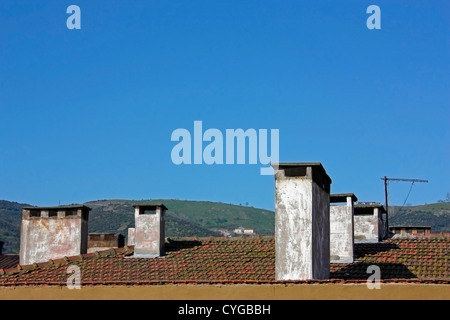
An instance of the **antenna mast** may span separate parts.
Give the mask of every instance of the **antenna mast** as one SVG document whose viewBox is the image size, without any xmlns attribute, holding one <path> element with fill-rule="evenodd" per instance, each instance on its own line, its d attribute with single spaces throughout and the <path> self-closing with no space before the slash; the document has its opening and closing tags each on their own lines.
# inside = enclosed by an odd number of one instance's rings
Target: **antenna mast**
<svg viewBox="0 0 450 320">
<path fill-rule="evenodd" d="M 394 181 L 407 182 L 411 182 L 413 185 L 415 182 L 419 182 L 428 183 L 428 180 L 416 179 L 395 178 L 389 178 L 385 176 L 380 180 L 384 180 L 385 192 L 385 197 L 386 217 L 386 234 L 388 234 L 389 229 L 388 217 L 389 213 L 388 206 L 388 181 Z"/>
</svg>

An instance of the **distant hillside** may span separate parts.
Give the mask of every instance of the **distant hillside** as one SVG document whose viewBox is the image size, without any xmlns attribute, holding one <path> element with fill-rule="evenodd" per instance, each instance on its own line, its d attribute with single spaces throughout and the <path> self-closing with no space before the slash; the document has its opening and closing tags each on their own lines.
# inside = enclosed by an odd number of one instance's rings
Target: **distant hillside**
<svg viewBox="0 0 450 320">
<path fill-rule="evenodd" d="M 20 236 L 21 214 L 21 208 L 29 204 L 22 204 L 15 202 L 0 200 L 0 241 L 4 241 L 3 253 L 18 253 L 20 246 Z"/>
<path fill-rule="evenodd" d="M 133 228 L 135 223 L 134 212 L 132 205 L 138 201 L 122 200 L 102 200 L 84 203 L 92 209 L 89 220 L 89 233 L 96 233 L 109 232 L 120 233 L 127 237 L 128 228 Z M 178 216 L 171 211 L 166 212 L 166 237 L 187 236 L 222 236 L 219 232 L 212 231 L 184 218 Z"/>
<path fill-rule="evenodd" d="M 254 229 L 256 233 L 266 235 L 274 233 L 274 215 L 273 211 L 236 205 L 213 202 L 159 199 L 135 201 L 129 200 L 103 200 L 88 202 L 84 204 L 92 208 L 90 219 L 90 232 L 99 232 L 107 230 L 121 232 L 126 231 L 130 227 L 134 227 L 134 209 L 131 204 L 154 202 L 161 202 L 165 204 L 168 209 L 166 216 L 166 235 L 170 237 L 181 236 L 218 236 L 223 235 L 215 230 L 220 229 L 233 229 L 239 227 L 250 228 Z"/>
<path fill-rule="evenodd" d="M 446 233 L 450 233 L 450 203 L 445 202 L 431 204 L 414 206 L 406 206 L 402 208 L 397 206 L 394 207 L 394 212 L 392 213 L 390 208 L 389 210 L 391 213 L 389 217 L 389 222 L 390 226 L 412 225 L 431 226 L 431 233 L 438 233 L 442 232 Z"/>
<path fill-rule="evenodd" d="M 237 227 L 252 228 L 256 233 L 265 235 L 274 233 L 274 213 L 271 211 L 249 207 L 220 203 L 201 201 L 169 200 L 165 199 L 154 199 L 137 201 L 129 200 L 102 200 L 87 202 L 86 205 L 92 208 L 89 219 L 89 233 L 120 233 L 127 237 L 129 227 L 134 227 L 134 209 L 131 204 L 150 202 L 163 202 L 168 208 L 166 216 L 166 237 L 217 236 L 224 236 L 217 229 L 232 230 Z M 18 253 L 20 246 L 20 230 L 21 208 L 26 205 L 7 201 L 0 201 L 0 240 L 5 242 L 3 253 Z"/>
<path fill-rule="evenodd" d="M 120 233 L 127 237 L 128 227 L 134 227 L 134 212 L 133 203 L 162 202 L 169 208 L 166 217 L 166 237 L 189 236 L 221 236 L 220 230 L 232 230 L 238 227 L 251 228 L 258 234 L 265 235 L 274 234 L 274 215 L 273 211 L 244 206 L 214 202 L 159 199 L 141 201 L 125 200 L 102 200 L 87 202 L 86 205 L 92 208 L 89 220 L 89 233 L 103 232 Z M 427 205 L 403 207 L 400 211 L 398 207 L 394 207 L 394 213 L 390 215 L 389 221 L 391 226 L 400 225 L 430 225 L 432 233 L 450 232 L 450 203 L 436 203 Z M 18 253 L 20 244 L 20 229 L 21 209 L 25 204 L 0 200 L 0 240 L 5 242 L 4 253 Z"/>
</svg>

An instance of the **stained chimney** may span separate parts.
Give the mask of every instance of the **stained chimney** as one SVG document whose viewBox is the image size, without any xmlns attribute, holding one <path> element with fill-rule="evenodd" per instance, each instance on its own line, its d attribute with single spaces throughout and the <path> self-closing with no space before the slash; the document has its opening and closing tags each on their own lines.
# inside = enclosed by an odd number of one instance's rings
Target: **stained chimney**
<svg viewBox="0 0 450 320">
<path fill-rule="evenodd" d="M 330 275 L 330 188 L 331 180 L 324 169 L 321 163 L 281 163 L 272 165 L 275 171 L 275 280 L 291 280 L 328 279 Z"/>
<path fill-rule="evenodd" d="M 352 193 L 347 193 L 343 194 L 332 194 L 330 197 L 330 204 L 335 204 L 330 206 L 330 258 L 332 263 L 349 263 L 353 262 L 354 252 L 354 204 L 357 200 L 357 197 Z M 345 203 L 343 204 L 336 204 L 338 203 Z"/>
<path fill-rule="evenodd" d="M 135 228 L 129 228 L 129 239 L 128 244 L 130 245 L 134 243 L 134 257 L 138 257 L 150 258 L 164 255 L 165 228 L 165 213 L 167 209 L 162 203 L 153 203 L 151 204 L 137 204 L 132 206 L 135 208 Z"/>
<path fill-rule="evenodd" d="M 127 243 L 128 246 L 135 246 L 135 228 L 128 228 L 128 232 Z"/>
<path fill-rule="evenodd" d="M 382 214 L 387 212 L 386 211 L 383 205 L 379 203 L 359 203 L 355 204 L 354 211 L 354 217 L 355 225 L 354 236 L 355 242 L 378 242 L 382 240 L 384 236 L 384 230 Z"/>
<path fill-rule="evenodd" d="M 87 253 L 88 235 L 88 221 L 90 208 L 82 205 L 72 205 L 68 206 L 46 207 L 22 207 L 22 217 L 20 247 L 20 265 L 29 265 L 34 263 L 45 262 L 51 259 L 55 259 Z"/>
</svg>

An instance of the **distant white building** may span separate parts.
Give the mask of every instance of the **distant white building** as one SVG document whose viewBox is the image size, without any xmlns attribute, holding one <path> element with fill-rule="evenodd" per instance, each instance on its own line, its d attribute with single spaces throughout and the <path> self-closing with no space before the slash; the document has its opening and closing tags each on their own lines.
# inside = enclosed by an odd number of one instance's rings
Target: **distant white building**
<svg viewBox="0 0 450 320">
<path fill-rule="evenodd" d="M 248 235 L 252 235 L 254 234 L 254 230 L 252 229 L 248 229 L 241 227 L 234 229 L 233 233 L 234 232 L 236 234 Z"/>
</svg>

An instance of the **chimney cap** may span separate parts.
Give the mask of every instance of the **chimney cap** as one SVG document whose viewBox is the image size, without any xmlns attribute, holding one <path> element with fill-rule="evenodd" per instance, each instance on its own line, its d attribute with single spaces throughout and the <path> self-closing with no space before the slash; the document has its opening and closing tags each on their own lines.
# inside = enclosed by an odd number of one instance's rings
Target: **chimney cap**
<svg viewBox="0 0 450 320">
<path fill-rule="evenodd" d="M 381 213 L 386 213 L 386 210 L 384 206 L 380 203 L 356 203 L 354 206 L 355 209 L 360 208 L 379 208 L 381 209 Z"/>
<path fill-rule="evenodd" d="M 22 207 L 22 209 L 27 210 L 55 210 L 74 209 L 81 209 L 92 210 L 91 208 L 84 205 L 77 204 L 73 204 L 73 205 L 52 206 L 42 207 L 32 206 L 28 206 Z"/>
<path fill-rule="evenodd" d="M 347 197 L 351 197 L 354 202 L 359 201 L 354 193 L 340 193 L 338 194 L 331 194 L 330 197 L 330 203 L 346 202 Z"/>
<path fill-rule="evenodd" d="M 168 209 L 164 204 L 160 203 L 145 203 L 139 204 L 140 203 L 136 204 L 131 205 L 135 208 L 143 208 L 160 207 L 164 209 L 164 210 L 168 210 Z"/>
<path fill-rule="evenodd" d="M 322 163 L 318 162 L 283 162 L 279 163 L 272 163 L 271 166 L 274 167 L 278 167 L 282 169 L 289 167 L 314 167 L 318 166 L 324 169 Z"/>
<path fill-rule="evenodd" d="M 284 162 L 282 163 L 272 163 L 271 166 L 276 170 L 284 170 L 284 174 L 288 177 L 300 177 L 307 176 L 308 174 L 307 168 L 311 168 L 311 178 L 319 185 L 325 190 L 329 193 L 332 180 L 328 175 L 321 162 Z"/>
</svg>

